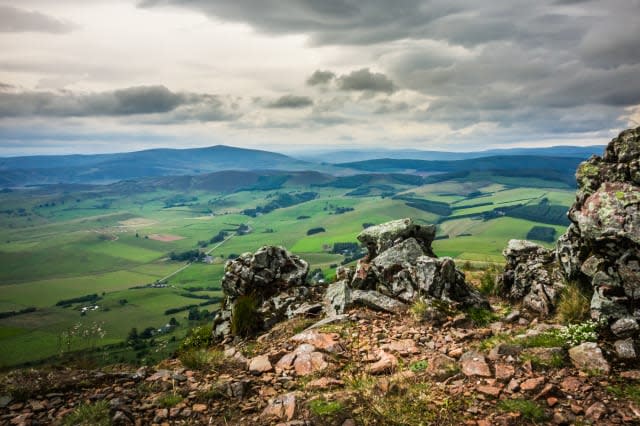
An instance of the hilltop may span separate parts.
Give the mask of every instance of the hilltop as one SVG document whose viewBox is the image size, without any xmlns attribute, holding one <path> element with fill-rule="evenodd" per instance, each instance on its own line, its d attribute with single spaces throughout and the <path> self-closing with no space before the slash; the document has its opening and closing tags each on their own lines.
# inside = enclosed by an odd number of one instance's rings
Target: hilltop
<svg viewBox="0 0 640 426">
<path fill-rule="evenodd" d="M 356 238 L 366 251 L 356 262 L 337 267 L 331 283 L 310 279 L 310 262 L 282 247 L 267 245 L 229 260 L 220 279 L 222 302 L 213 319 L 189 331 L 173 356 L 154 366 L 139 368 L 115 365 L 98 371 L 75 368 L 12 371 L 1 377 L 0 419 L 15 424 L 203 424 L 364 425 L 464 424 L 481 426 L 531 424 L 637 424 L 640 420 L 639 322 L 636 316 L 640 257 L 640 128 L 623 132 L 608 145 L 602 157 L 593 157 L 577 166 L 578 191 L 568 216 L 570 225 L 552 248 L 514 238 L 504 247 L 505 266 L 462 264 L 438 252 L 437 225 L 407 218 L 363 226 Z M 303 173 L 284 175 L 288 179 L 338 186 L 355 178 Z M 394 173 L 355 176 L 369 185 L 408 182 Z M 178 189 L 191 187 L 199 182 L 190 178 L 169 183 Z M 269 204 L 250 213 L 272 211 L 283 207 Z M 140 337 L 132 332 L 127 344 L 139 344 Z M 306 192 L 296 196 L 312 200 L 317 194 Z M 267 184 L 258 178 L 243 184 Z M 571 159 L 557 159 L 557 166 Z M 275 185 L 283 178 L 276 173 Z"/>
</svg>

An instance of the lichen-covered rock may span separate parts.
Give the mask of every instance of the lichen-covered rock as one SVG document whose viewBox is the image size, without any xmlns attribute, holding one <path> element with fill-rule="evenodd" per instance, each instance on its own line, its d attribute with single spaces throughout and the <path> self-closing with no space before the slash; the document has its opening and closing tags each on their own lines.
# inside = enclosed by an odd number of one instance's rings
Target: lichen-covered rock
<svg viewBox="0 0 640 426">
<path fill-rule="evenodd" d="M 356 237 L 368 247 L 369 255 L 358 261 L 355 273 L 340 270 L 342 280 L 329 286 L 325 295 L 325 310 L 329 316 L 343 313 L 346 308 L 354 304 L 361 304 L 380 310 L 397 312 L 418 298 L 441 300 L 458 305 L 489 308 L 488 302 L 477 290 L 467 284 L 463 273 L 456 269 L 455 262 L 450 258 L 437 258 L 430 247 L 435 235 L 435 227 L 431 225 L 425 226 L 417 225 L 410 219 L 401 219 L 368 228 Z M 351 276 L 351 281 L 344 280 Z"/>
<path fill-rule="evenodd" d="M 558 242 L 558 258 L 566 278 L 577 280 L 592 287 L 594 292 L 591 302 L 591 316 L 597 320 L 607 320 L 611 324 L 613 333 L 618 336 L 637 336 L 640 331 L 634 326 L 627 329 L 626 325 L 633 325 L 638 316 L 637 304 L 640 297 L 640 127 L 623 132 L 609 143 L 602 158 L 595 156 L 580 165 L 577 172 L 578 189 L 575 202 L 568 213 L 572 224 Z"/>
<path fill-rule="evenodd" d="M 245 253 L 236 259 L 228 262 L 225 266 L 225 272 L 222 282 L 222 288 L 227 296 L 234 297 L 250 294 L 259 294 L 267 297 L 278 293 L 291 287 L 304 285 L 310 267 L 304 260 L 290 253 L 282 247 L 274 246 L 264 246 L 253 254 Z"/>
<path fill-rule="evenodd" d="M 584 288 L 592 288 L 591 315 L 594 320 L 608 322 L 617 337 L 640 335 L 640 327 L 624 328 L 640 318 L 639 302 L 640 298 L 640 127 L 621 132 L 608 144 L 603 157 L 593 156 L 578 167 L 576 174 L 578 186 L 575 203 L 570 208 L 568 216 L 572 223 L 558 241 L 554 252 L 522 245 L 505 249 L 507 265 L 502 284 L 506 293 L 515 299 L 523 297 L 525 304 L 543 314 L 550 314 L 554 296 L 561 287 L 561 278 L 557 276 L 555 263 L 559 266 L 564 279 L 577 282 Z M 554 254 L 557 262 L 550 260 Z"/>
<path fill-rule="evenodd" d="M 243 296 L 250 296 L 255 299 L 257 310 L 255 317 L 256 324 L 251 328 L 257 330 L 268 329 L 285 318 L 293 316 L 297 309 L 309 298 L 310 290 L 306 285 L 306 279 L 310 266 L 302 259 L 290 253 L 285 248 L 274 246 L 264 246 L 253 254 L 247 252 L 234 260 L 228 261 L 225 267 L 225 274 L 222 280 L 222 287 L 225 297 L 223 307 L 214 320 L 214 337 L 223 338 L 231 333 L 236 301 Z"/>
<path fill-rule="evenodd" d="M 370 227 L 361 232 L 357 237 L 359 241 L 367 247 L 370 259 L 375 257 L 380 253 L 398 243 L 409 238 L 414 238 L 423 248 L 427 254 L 432 255 L 431 244 L 435 237 L 436 227 L 433 225 L 424 226 L 416 224 L 409 218 L 405 218 L 384 223 L 380 225 Z"/>
<path fill-rule="evenodd" d="M 334 316 L 344 313 L 345 309 L 351 304 L 351 299 L 350 294 L 351 290 L 346 280 L 342 280 L 333 283 L 328 286 L 324 296 L 324 309 L 328 316 Z"/>
<path fill-rule="evenodd" d="M 559 265 L 556 262 L 556 253 L 530 241 L 522 240 L 510 240 L 507 247 L 503 252 L 506 259 L 505 271 L 500 279 L 500 288 L 503 295 L 513 300 L 522 300 L 524 307 L 542 315 L 548 315 L 554 311 L 559 296 L 564 285 Z"/>
</svg>

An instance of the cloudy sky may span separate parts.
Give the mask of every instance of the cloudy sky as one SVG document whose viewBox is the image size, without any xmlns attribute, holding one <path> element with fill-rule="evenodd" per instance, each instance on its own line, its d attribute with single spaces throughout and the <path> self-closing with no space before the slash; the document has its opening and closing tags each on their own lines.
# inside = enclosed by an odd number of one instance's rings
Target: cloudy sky
<svg viewBox="0 0 640 426">
<path fill-rule="evenodd" d="M 606 143 L 620 129 L 640 125 L 640 0 L 393 0 L 0 0 L 0 155 L 127 151 L 155 147 L 187 147 L 220 144 L 290 151 L 331 147 L 348 148 L 367 146 L 461 151 L 513 146 L 585 145 Z"/>
</svg>

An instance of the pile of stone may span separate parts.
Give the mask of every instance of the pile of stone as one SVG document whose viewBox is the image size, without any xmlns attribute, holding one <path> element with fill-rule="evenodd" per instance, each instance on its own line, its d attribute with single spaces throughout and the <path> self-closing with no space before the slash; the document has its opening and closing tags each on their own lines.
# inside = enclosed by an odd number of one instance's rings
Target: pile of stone
<svg viewBox="0 0 640 426">
<path fill-rule="evenodd" d="M 576 201 L 568 213 L 572 224 L 558 242 L 558 259 L 567 278 L 590 283 L 594 291 L 591 307 L 593 317 L 615 320 L 640 315 L 636 310 L 640 299 L 640 127 L 623 132 L 608 144 L 603 158 L 595 156 L 580 165 L 576 174 L 578 185 Z"/>
<path fill-rule="evenodd" d="M 355 270 L 341 268 L 337 274 L 338 281 L 330 285 L 325 296 L 325 310 L 329 316 L 343 313 L 350 306 L 358 304 L 385 311 L 398 312 L 420 297 L 429 300 L 440 300 L 463 307 L 473 306 L 480 307 L 489 307 L 487 301 L 472 287 L 467 284 L 463 273 L 456 269 L 454 261 L 449 257 L 438 258 L 434 255 L 431 245 L 435 236 L 435 225 L 421 226 L 407 218 L 393 221 L 365 229 L 357 238 L 368 250 L 368 255 L 359 261 Z"/>
<path fill-rule="evenodd" d="M 499 287 L 502 295 L 511 300 L 522 301 L 524 307 L 543 316 L 553 313 L 557 299 L 564 287 L 564 281 L 559 266 L 556 262 L 556 253 L 530 241 L 522 240 L 510 240 L 507 247 L 503 252 L 506 259 L 505 271 L 499 279 Z"/>
<path fill-rule="evenodd" d="M 234 308 L 239 298 L 244 296 L 253 298 L 258 307 L 256 312 L 254 328 L 258 330 L 265 330 L 284 319 L 289 318 L 307 307 L 307 311 L 320 310 L 320 306 L 304 305 L 312 290 L 306 285 L 306 280 L 309 269 L 308 263 L 281 247 L 275 246 L 264 246 L 254 253 L 246 253 L 234 260 L 226 262 L 224 276 L 222 280 L 222 287 L 225 297 L 221 310 L 214 320 L 214 337 L 223 338 L 231 334 L 231 325 L 234 314 Z"/>
<path fill-rule="evenodd" d="M 635 348 L 635 340 L 640 335 L 640 127 L 621 132 L 608 144 L 603 157 L 594 156 L 579 165 L 576 175 L 578 186 L 576 200 L 568 214 L 571 224 L 564 235 L 559 238 L 555 251 L 550 251 L 529 242 L 511 241 L 504 253 L 508 261 L 502 280 L 502 286 L 506 294 L 515 299 L 522 298 L 528 308 L 542 314 L 551 314 L 564 281 L 573 281 L 593 290 L 590 306 L 592 319 L 607 323 L 613 336 L 618 339 L 614 347 Z M 617 351 L 620 356 L 631 351 Z"/>
</svg>

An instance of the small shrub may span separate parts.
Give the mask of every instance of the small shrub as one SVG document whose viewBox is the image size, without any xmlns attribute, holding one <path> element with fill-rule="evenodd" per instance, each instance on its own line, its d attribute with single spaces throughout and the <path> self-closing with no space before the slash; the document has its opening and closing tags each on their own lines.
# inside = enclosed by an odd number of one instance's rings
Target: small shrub
<svg viewBox="0 0 640 426">
<path fill-rule="evenodd" d="M 428 361 L 424 360 L 420 360 L 422 361 L 417 361 L 413 363 L 409 366 L 409 368 L 412 372 L 417 373 L 426 370 L 428 366 Z"/>
<path fill-rule="evenodd" d="M 524 419 L 534 422 L 541 422 L 547 420 L 547 415 L 542 407 L 541 407 L 535 402 L 523 399 L 511 399 L 498 402 L 498 407 L 501 411 L 508 412 L 513 412 L 520 413 Z"/>
<path fill-rule="evenodd" d="M 590 320 L 579 324 L 570 324 L 565 329 L 558 332 L 558 337 L 565 341 L 568 346 L 575 346 L 585 342 L 595 342 L 598 338 L 598 331 L 601 324 L 598 322 Z"/>
<path fill-rule="evenodd" d="M 214 368 L 221 364 L 224 359 L 224 355 L 222 351 L 218 350 L 194 349 L 191 349 L 186 351 L 181 352 L 178 357 L 184 366 L 190 369 L 197 370 L 202 370 L 208 368 Z"/>
<path fill-rule="evenodd" d="M 563 347 L 566 343 L 565 339 L 556 331 L 554 330 L 527 337 L 517 340 L 519 344 L 526 348 L 541 347 L 545 348 L 558 347 Z"/>
<path fill-rule="evenodd" d="M 496 280 L 495 273 L 487 270 L 483 272 L 483 273 L 480 277 L 480 285 L 477 289 L 484 295 L 495 295 L 497 291 L 496 284 Z"/>
<path fill-rule="evenodd" d="M 565 287 L 561 295 L 557 308 L 557 316 L 560 322 L 567 324 L 577 323 L 585 320 L 589 317 L 590 309 L 590 303 L 591 295 L 589 295 L 587 291 L 583 290 L 579 284 L 574 282 L 570 282 Z"/>
<path fill-rule="evenodd" d="M 183 399 L 181 395 L 173 393 L 172 393 L 161 396 L 155 401 L 158 405 L 164 408 L 169 408 L 173 407 L 181 402 Z"/>
<path fill-rule="evenodd" d="M 334 416 L 342 411 L 344 407 L 342 403 L 338 401 L 327 401 L 324 399 L 318 399 L 311 401 L 309 407 L 311 411 L 315 416 L 324 417 L 330 417 Z"/>
<path fill-rule="evenodd" d="M 472 320 L 474 324 L 480 327 L 486 326 L 490 323 L 499 319 L 497 315 L 488 309 L 478 308 L 469 308 L 466 312 L 467 316 Z"/>
<path fill-rule="evenodd" d="M 231 330 L 233 335 L 244 337 L 248 337 L 258 330 L 261 322 L 258 311 L 258 304 L 255 296 L 251 295 L 241 296 L 237 299 L 233 308 L 231 322 Z"/>
<path fill-rule="evenodd" d="M 62 425 L 67 426 L 108 426 L 112 424 L 109 411 L 109 406 L 107 401 L 100 401 L 93 404 L 83 404 L 79 406 L 62 420 Z"/>
<path fill-rule="evenodd" d="M 565 357 L 561 354 L 552 354 L 550 359 L 547 360 L 537 356 L 529 354 L 522 354 L 520 357 L 521 361 L 531 361 L 532 367 L 545 368 L 561 368 L 565 365 L 566 361 Z"/>
<path fill-rule="evenodd" d="M 416 321 L 420 321 L 424 319 L 427 313 L 431 307 L 423 298 L 417 298 L 410 308 L 410 312 Z"/>
<path fill-rule="evenodd" d="M 212 325 L 203 325 L 196 327 L 192 328 L 187 334 L 185 338 L 180 345 L 180 351 L 187 351 L 193 349 L 205 348 L 211 345 L 212 341 Z"/>
</svg>

